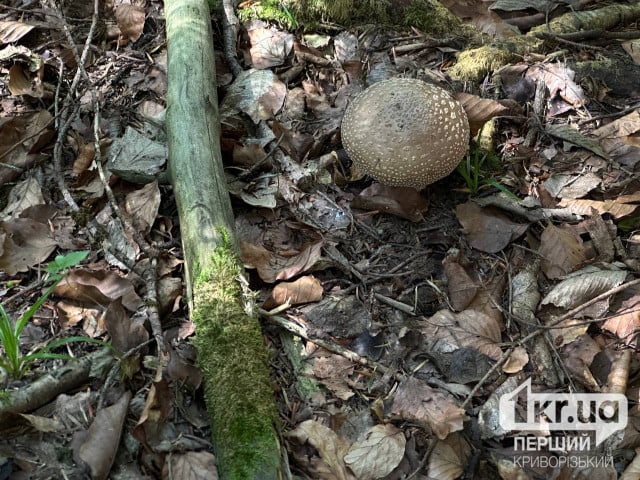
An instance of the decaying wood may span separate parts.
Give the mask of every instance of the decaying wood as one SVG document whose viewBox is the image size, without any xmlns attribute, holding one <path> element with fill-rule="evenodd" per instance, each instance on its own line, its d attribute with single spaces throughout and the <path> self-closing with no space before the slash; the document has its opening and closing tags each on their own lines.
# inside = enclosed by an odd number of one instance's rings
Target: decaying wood
<svg viewBox="0 0 640 480">
<path fill-rule="evenodd" d="M 50 402 L 60 394 L 69 392 L 88 382 L 93 369 L 94 375 L 99 371 L 106 371 L 114 360 L 109 350 L 101 350 L 77 360 L 68 363 L 62 367 L 41 377 L 18 390 L 11 392 L 9 400 L 0 404 L 0 424 L 5 428 L 12 424 L 16 414 L 30 412 Z"/>
<path fill-rule="evenodd" d="M 169 168 L 179 215 L 186 270 L 190 315 L 196 326 L 195 345 L 198 351 L 198 362 L 204 377 L 206 399 L 220 478 L 233 479 L 274 479 L 279 477 L 281 453 L 276 429 L 277 413 L 269 379 L 268 356 L 257 317 L 245 308 L 243 289 L 239 282 L 242 272 L 238 259 L 234 230 L 234 220 L 220 154 L 220 126 L 216 88 L 215 63 L 209 12 L 207 0 L 165 0 L 168 53 L 167 132 L 169 148 Z"/>
</svg>

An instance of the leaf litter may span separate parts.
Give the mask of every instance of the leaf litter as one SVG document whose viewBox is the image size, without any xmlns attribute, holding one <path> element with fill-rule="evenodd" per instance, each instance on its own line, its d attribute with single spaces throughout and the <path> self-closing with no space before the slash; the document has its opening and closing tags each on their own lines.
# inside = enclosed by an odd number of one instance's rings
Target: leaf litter
<svg viewBox="0 0 640 480">
<path fill-rule="evenodd" d="M 569 45 L 564 55 L 528 56 L 499 69 L 481 85 L 460 85 L 449 75 L 459 44 L 435 41 L 421 32 L 354 28 L 289 31 L 277 23 L 253 20 L 242 23 L 245 40 L 238 45 L 245 70 L 235 78 L 220 52 L 215 66 L 221 95 L 222 148 L 244 264 L 265 321 L 264 334 L 274 353 L 273 366 L 292 470 L 314 478 L 397 478 L 413 474 L 446 479 L 474 473 L 483 477 L 534 478 L 534 472 L 508 462 L 514 433 L 499 428 L 497 392 L 508 393 L 530 376 L 538 391 L 562 391 L 569 384 L 578 391 L 602 392 L 621 385 L 611 377 L 622 370 L 622 394 L 634 392 L 637 364 L 615 351 L 637 345 L 637 288 L 624 288 L 638 269 L 637 170 L 640 123 L 637 101 L 582 73 L 580 62 L 595 55 L 588 47 Z M 55 252 L 93 247 L 92 259 L 69 274 L 46 305 L 54 316 L 42 316 L 30 326 L 32 339 L 71 335 L 79 330 L 106 340 L 125 358 L 120 367 L 132 389 L 113 382 L 67 395 L 83 415 L 69 415 L 60 401 L 38 417 L 27 412 L 5 424 L 51 433 L 55 443 L 72 449 L 75 461 L 95 477 L 142 472 L 160 478 L 215 478 L 215 460 L 207 432 L 209 425 L 198 393 L 202 379 L 187 337 L 193 334 L 183 299 L 178 223 L 165 179 L 164 97 L 167 81 L 161 4 L 152 1 L 108 4 L 103 32 L 86 66 L 97 101 L 85 85 L 76 86 L 77 111 L 64 138 L 50 112 L 58 81 L 67 90 L 77 65 L 61 23 L 90 19 L 90 8 L 70 1 L 61 12 L 0 8 L 0 162 L 0 184 L 7 188 L 0 225 L 0 262 L 3 303 L 16 312 L 26 308 L 38 285 L 38 268 Z M 456 173 L 421 192 L 385 187 L 352 170 L 339 141 L 343 108 L 369 83 L 402 73 L 450 86 L 466 110 L 474 135 L 489 122 L 497 127 L 493 146 L 499 165 L 481 173 L 481 189 L 473 196 Z M 540 20 L 527 9 L 556 14 L 548 2 L 444 2 L 449 10 L 486 33 L 510 39 L 523 24 Z M 29 433 L 13 433 L 1 443 L 10 451 L 10 468 L 42 479 L 54 469 L 75 472 Z M 133 266 L 155 269 L 161 330 L 154 329 L 146 281 Z M 628 439 L 638 419 L 633 411 L 618 452 L 631 459 L 639 441 Z M 116 452 L 124 429 L 136 444 L 128 453 L 137 461 L 124 463 Z M 81 208 L 72 210 L 52 180 L 60 174 Z M 305 341 L 268 321 L 274 315 L 303 331 Z M 15 440 L 32 443 L 34 459 L 9 447 Z M 548 91 L 541 110 L 531 111 L 539 83 Z M 157 334 L 168 347 L 168 358 L 159 355 L 150 339 Z M 62 366 L 52 360 L 38 363 L 36 373 L 54 372 Z M 146 240 L 161 246 L 161 256 L 146 256 Z M 94 136 L 95 100 L 102 108 L 97 140 Z M 105 162 L 104 178 L 94 164 L 98 147 Z M 92 243 L 95 224 L 105 226 L 107 235 Z M 519 338 L 539 331 L 538 339 L 520 345 Z M 637 65 L 632 42 L 621 45 Z M 78 435 L 70 447 L 64 439 L 70 432 Z M 567 465 L 561 475 L 579 474 Z M 479 467 L 475 451 L 485 456 Z M 88 353 L 73 345 L 77 356 Z"/>
</svg>

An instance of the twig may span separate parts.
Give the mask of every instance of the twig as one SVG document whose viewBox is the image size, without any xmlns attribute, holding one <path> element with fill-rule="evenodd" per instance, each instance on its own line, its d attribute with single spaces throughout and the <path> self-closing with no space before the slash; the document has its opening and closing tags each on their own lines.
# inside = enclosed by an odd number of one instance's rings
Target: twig
<svg viewBox="0 0 640 480">
<path fill-rule="evenodd" d="M 237 59 L 236 45 L 236 41 L 238 34 L 238 28 L 239 22 L 235 14 L 234 8 L 232 0 L 223 0 L 223 7 L 224 13 L 222 17 L 224 49 L 224 53 L 229 67 L 234 77 L 237 77 L 243 70 Z"/>
<path fill-rule="evenodd" d="M 477 392 L 496 371 L 506 362 L 516 346 L 521 346 L 544 332 L 549 328 L 555 326 L 568 319 L 574 316 L 581 311 L 590 306 L 598 302 L 606 299 L 613 295 L 623 291 L 633 286 L 640 284 L 640 278 L 625 283 L 609 290 L 599 295 L 579 306 L 573 309 L 551 322 L 546 328 L 542 327 L 515 342 L 514 345 L 504 352 L 502 356 L 473 388 L 461 406 L 463 409 L 467 406 Z"/>
</svg>

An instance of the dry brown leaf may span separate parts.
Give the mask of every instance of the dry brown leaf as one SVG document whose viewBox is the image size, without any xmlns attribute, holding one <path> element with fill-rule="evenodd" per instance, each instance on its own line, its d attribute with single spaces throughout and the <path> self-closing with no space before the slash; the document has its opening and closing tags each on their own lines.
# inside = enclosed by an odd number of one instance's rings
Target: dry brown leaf
<svg viewBox="0 0 640 480">
<path fill-rule="evenodd" d="M 552 116 L 558 115 L 567 111 L 571 108 L 577 108 L 583 106 L 586 101 L 584 91 L 574 80 L 575 76 L 575 72 L 564 63 L 559 62 L 557 63 L 541 63 L 531 66 L 527 72 L 526 76 L 535 82 L 537 80 L 542 80 L 548 88 L 550 97 L 550 104 L 549 114 Z M 569 105 L 558 104 L 554 103 L 555 96 L 561 99 Z"/>
<path fill-rule="evenodd" d="M 450 433 L 463 430 L 463 422 L 467 419 L 464 409 L 457 406 L 452 397 L 440 391 L 430 387 L 414 377 L 409 377 L 400 384 L 394 396 L 391 408 L 391 415 L 420 425 L 431 430 L 440 440 L 444 440 Z"/>
<path fill-rule="evenodd" d="M 132 218 L 133 226 L 142 233 L 148 233 L 156 219 L 160 205 L 161 200 L 161 196 L 157 181 L 153 181 L 142 188 L 128 194 L 125 200 L 125 210 Z"/>
<path fill-rule="evenodd" d="M 42 98 L 44 94 L 44 87 L 42 82 L 42 78 L 44 73 L 44 63 L 42 63 L 40 68 L 36 71 L 32 71 L 25 65 L 19 62 L 15 62 L 9 70 L 9 82 L 7 86 L 12 95 L 26 95 L 37 98 Z"/>
<path fill-rule="evenodd" d="M 241 256 L 242 260 L 247 268 L 256 268 L 261 279 L 268 283 L 273 283 L 278 280 L 286 280 L 306 271 L 312 267 L 321 257 L 322 242 L 317 242 L 305 245 L 299 253 L 293 255 L 287 256 L 272 253 L 262 246 L 245 242 L 241 242 L 240 246 Z"/>
<path fill-rule="evenodd" d="M 601 350 L 595 340 L 589 335 L 582 335 L 564 346 L 561 351 L 562 364 L 574 378 L 584 385 L 589 391 L 598 392 L 600 389 L 600 385 L 593 375 L 589 368 L 595 357 Z"/>
<path fill-rule="evenodd" d="M 2 220 L 19 217 L 21 213 L 30 207 L 45 204 L 40 185 L 35 177 L 29 177 L 14 186 L 9 193 L 6 207 L 0 214 Z M 38 220 L 34 218 L 32 220 Z"/>
<path fill-rule="evenodd" d="M 460 262 L 460 251 L 456 249 L 455 252 L 449 251 L 443 262 L 444 272 L 447 278 L 447 292 L 451 305 L 455 311 L 461 311 L 468 307 L 476 295 L 479 287 L 467 272 L 465 268 Z"/>
<path fill-rule="evenodd" d="M 476 95 L 460 92 L 454 96 L 462 105 L 467 115 L 469 122 L 472 138 L 479 131 L 486 122 L 499 115 L 502 115 L 509 108 L 492 99 L 482 98 Z"/>
<path fill-rule="evenodd" d="M 502 367 L 502 370 L 506 373 L 510 374 L 514 374 L 520 372 L 529 361 L 529 356 L 525 348 L 518 346 L 513 351 L 506 362 Z"/>
<path fill-rule="evenodd" d="M 143 32 L 145 20 L 145 12 L 143 7 L 129 4 L 121 4 L 115 7 L 115 17 L 121 33 L 121 38 L 124 44 L 137 41 Z"/>
<path fill-rule="evenodd" d="M 318 478 L 324 479 L 351 480 L 355 480 L 355 476 L 351 474 L 344 463 L 344 457 L 348 452 L 350 445 L 348 440 L 338 435 L 331 429 L 314 420 L 306 420 L 300 424 L 293 430 L 288 433 L 287 437 L 295 440 L 301 445 L 308 442 L 317 450 L 320 457 L 320 463 L 317 467 Z"/>
<path fill-rule="evenodd" d="M 37 154 L 43 146 L 48 144 L 53 136 L 53 130 L 47 127 L 52 124 L 53 117 L 47 110 L 41 110 L 34 113 L 3 120 L 0 124 L 0 154 L 2 162 L 17 168 L 6 168 L 0 169 L 0 186 L 17 178 L 20 172 L 25 170 L 39 158 Z"/>
<path fill-rule="evenodd" d="M 365 434 L 364 438 L 355 442 L 344 457 L 345 462 L 359 480 L 374 480 L 385 477 L 393 471 L 400 463 L 404 456 L 406 440 L 403 432 L 391 423 L 374 425 Z"/>
<path fill-rule="evenodd" d="M 602 293 L 623 283 L 628 273 L 622 270 L 605 270 L 594 267 L 587 267 L 575 272 L 553 287 L 541 301 L 541 305 L 552 304 L 560 308 L 570 309 L 588 301 Z"/>
<path fill-rule="evenodd" d="M 423 320 L 421 331 L 426 338 L 437 340 L 439 345 L 450 345 L 451 351 L 461 347 L 467 347 L 478 351 L 495 360 L 499 359 L 502 354 L 500 346 L 501 340 L 501 324 L 493 318 L 483 313 L 471 310 L 455 313 L 448 310 L 440 310 L 430 317 Z"/>
<path fill-rule="evenodd" d="M 122 428 L 127 415 L 131 393 L 127 391 L 111 406 L 98 411 L 89 429 L 87 438 L 74 452 L 74 457 L 78 463 L 83 463 L 88 466 L 94 479 L 106 479 L 116 456 L 121 438 Z"/>
<path fill-rule="evenodd" d="M 569 212 L 578 215 L 588 216 L 592 214 L 592 209 L 594 209 L 600 214 L 608 213 L 617 219 L 633 214 L 639 205 L 625 202 L 636 202 L 640 201 L 637 194 L 632 196 L 627 195 L 612 199 L 602 201 L 598 200 L 576 199 L 562 199 L 557 206 L 565 208 Z"/>
<path fill-rule="evenodd" d="M 54 292 L 58 296 L 82 302 L 91 305 L 99 305 L 105 308 L 118 298 L 122 298 L 122 305 L 130 311 L 134 311 L 142 305 L 142 301 L 136 293 L 132 284 L 129 280 L 123 278 L 110 271 L 92 271 L 84 269 L 77 269 L 72 271 L 59 283 Z"/>
<path fill-rule="evenodd" d="M 352 397 L 355 393 L 349 386 L 349 377 L 354 373 L 354 363 L 340 355 L 331 355 L 315 358 L 313 365 L 313 372 L 317 379 L 339 398 L 342 400 L 347 400 Z"/>
<path fill-rule="evenodd" d="M 423 212 L 427 209 L 429 204 L 428 200 L 413 188 L 405 187 L 392 187 L 384 185 L 380 183 L 374 182 L 368 187 L 361 191 L 359 195 L 353 199 L 350 207 L 367 210 L 378 210 L 381 212 L 398 216 L 414 222 L 418 222 L 423 220 Z"/>
<path fill-rule="evenodd" d="M 562 228 L 549 223 L 541 235 L 539 251 L 541 258 L 541 266 L 542 270 L 549 279 L 554 279 L 562 277 L 574 271 L 581 266 L 587 261 L 587 255 L 584 243 L 580 236 L 570 228 Z"/>
<path fill-rule="evenodd" d="M 602 328 L 611 332 L 619 337 L 626 344 L 636 348 L 639 332 L 640 334 L 640 293 L 637 293 L 630 298 L 624 300 L 620 308 L 602 324 Z"/>
<path fill-rule="evenodd" d="M 18 21 L 0 21 L 0 45 L 12 43 L 16 42 L 29 33 L 35 26 L 26 24 Z"/>
<path fill-rule="evenodd" d="M 472 247 L 487 253 L 497 253 L 506 247 L 510 242 L 523 234 L 528 228 L 528 224 L 519 224 L 512 221 L 505 215 L 493 208 L 482 208 L 471 202 L 467 202 L 456 207 L 456 216 L 463 227 L 470 244 Z"/>
<path fill-rule="evenodd" d="M 464 471 L 467 464 L 471 451 L 471 447 L 464 437 L 458 433 L 453 433 L 444 440 L 437 440 L 428 462 L 428 467 L 429 477 L 440 480 L 454 480 L 460 477 Z"/>
<path fill-rule="evenodd" d="M 264 305 L 264 309 L 270 309 L 287 303 L 291 305 L 296 305 L 318 301 L 322 299 L 323 292 L 323 288 L 319 280 L 312 275 L 308 275 L 299 278 L 292 282 L 282 282 L 276 285 L 273 290 L 271 296 Z"/>
<path fill-rule="evenodd" d="M 197 480 L 218 480 L 218 476 L 216 468 L 216 458 L 212 453 L 205 451 L 189 451 L 184 453 L 174 452 L 167 456 L 162 469 L 162 479 Z"/>
<path fill-rule="evenodd" d="M 117 352 L 124 354 L 144 344 L 149 338 L 149 334 L 144 325 L 144 319 L 132 317 L 127 313 L 122 305 L 122 298 L 120 297 L 110 304 L 106 310 L 104 316 L 104 324 L 110 336 L 112 345 Z M 134 354 L 129 356 L 122 360 L 121 365 L 122 370 L 127 378 L 132 378 L 135 373 L 140 370 L 140 355 L 145 352 L 139 349 Z"/>
<path fill-rule="evenodd" d="M 30 268 L 45 261 L 57 246 L 57 242 L 53 239 L 48 225 L 26 218 L 17 218 L 4 222 L 0 222 L 0 269 L 10 275 L 14 275 L 19 272 L 25 272 Z"/>
<path fill-rule="evenodd" d="M 282 32 L 274 28 L 254 28 L 247 31 L 251 43 L 250 54 L 253 67 L 257 69 L 264 69 L 269 68 L 283 64 L 293 48 L 294 38 L 292 34 Z"/>
</svg>

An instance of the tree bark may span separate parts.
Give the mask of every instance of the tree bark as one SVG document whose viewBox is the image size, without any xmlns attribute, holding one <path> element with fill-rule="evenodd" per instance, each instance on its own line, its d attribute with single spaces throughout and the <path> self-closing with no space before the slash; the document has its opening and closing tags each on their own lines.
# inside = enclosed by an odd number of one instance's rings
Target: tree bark
<svg viewBox="0 0 640 480">
<path fill-rule="evenodd" d="M 256 315 L 245 305 L 251 305 L 240 283 L 243 273 L 239 262 L 234 232 L 234 220 L 220 153 L 220 126 L 215 78 L 215 66 L 209 10 L 207 0 L 165 0 L 168 49 L 167 133 L 169 146 L 169 170 L 179 214 L 186 271 L 187 294 L 191 317 L 196 326 L 195 345 L 198 351 L 198 361 L 205 380 L 205 396 L 212 428 L 212 438 L 218 461 L 218 476 L 227 479 L 276 479 L 280 472 L 280 446 L 276 429 L 277 414 L 269 377 L 268 354 Z"/>
</svg>

